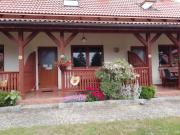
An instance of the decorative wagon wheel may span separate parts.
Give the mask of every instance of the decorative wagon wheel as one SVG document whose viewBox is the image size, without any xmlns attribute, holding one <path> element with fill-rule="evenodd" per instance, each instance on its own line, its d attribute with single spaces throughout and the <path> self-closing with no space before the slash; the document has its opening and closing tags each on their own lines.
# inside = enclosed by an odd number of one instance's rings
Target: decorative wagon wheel
<svg viewBox="0 0 180 135">
<path fill-rule="evenodd" d="M 80 76 L 72 76 L 70 80 L 70 82 L 73 86 L 77 86 L 79 84 L 80 80 Z"/>
</svg>

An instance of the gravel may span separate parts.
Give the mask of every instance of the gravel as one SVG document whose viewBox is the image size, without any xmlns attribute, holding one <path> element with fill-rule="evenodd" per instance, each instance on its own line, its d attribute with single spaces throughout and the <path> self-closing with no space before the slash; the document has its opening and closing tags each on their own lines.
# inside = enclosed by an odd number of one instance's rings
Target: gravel
<svg viewBox="0 0 180 135">
<path fill-rule="evenodd" d="M 133 120 L 138 119 L 155 118 L 159 118 L 173 116 L 180 116 L 180 97 L 169 97 L 167 98 L 158 98 L 148 101 L 143 100 L 127 101 L 128 100 L 122 101 L 106 101 L 102 102 L 84 103 L 61 103 L 58 105 L 52 104 L 54 105 L 40 105 L 39 109 L 38 105 L 24 106 L 22 107 L 21 111 L 11 112 L 0 112 L 0 129 L 19 127 L 29 127 L 39 125 L 48 125 L 71 124 L 79 123 L 98 122 L 105 122 L 119 120 Z"/>
</svg>

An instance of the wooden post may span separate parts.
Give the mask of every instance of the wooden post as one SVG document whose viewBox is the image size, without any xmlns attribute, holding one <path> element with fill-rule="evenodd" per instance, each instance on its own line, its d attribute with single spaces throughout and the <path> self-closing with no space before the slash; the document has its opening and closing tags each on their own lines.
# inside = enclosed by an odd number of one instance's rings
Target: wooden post
<svg viewBox="0 0 180 135">
<path fill-rule="evenodd" d="M 177 32 L 177 37 L 175 37 L 171 34 L 170 33 L 166 33 L 166 36 L 171 40 L 173 44 L 177 46 L 178 50 L 178 87 L 180 90 L 180 34 L 178 33 Z"/>
<path fill-rule="evenodd" d="M 65 32 L 60 32 L 60 46 L 59 44 L 60 48 L 60 52 L 62 56 L 63 55 L 66 53 L 64 52 L 65 46 L 64 33 Z"/>
<path fill-rule="evenodd" d="M 178 48 L 178 89 L 180 89 L 180 34 L 177 34 Z"/>
<path fill-rule="evenodd" d="M 147 57 L 146 55 L 147 59 L 147 63 L 148 67 L 149 71 L 148 69 L 149 73 L 149 85 L 152 85 L 152 50 L 151 46 L 152 46 L 150 43 L 150 38 L 151 40 L 150 33 L 146 33 L 146 41 L 147 43 L 146 48 L 147 52 L 146 50 L 147 54 L 146 52 Z"/>
<path fill-rule="evenodd" d="M 24 84 L 24 50 L 25 46 L 27 46 L 30 41 L 39 33 L 37 32 L 33 32 L 29 34 L 26 38 L 25 40 L 23 36 L 23 31 L 19 31 L 17 35 L 19 36 L 17 37 L 16 37 L 10 33 L 6 31 L 2 31 L 3 34 L 10 40 L 17 45 L 18 49 L 18 53 L 19 69 L 19 80 L 18 85 L 20 86 L 18 86 L 20 93 L 23 99 L 24 97 L 25 99 Z"/>
<path fill-rule="evenodd" d="M 21 95 L 22 98 L 25 98 L 24 87 L 24 51 L 23 44 L 24 46 L 23 42 L 24 38 L 23 37 L 23 32 L 18 32 L 18 53 L 19 67 L 19 88 Z"/>
<path fill-rule="evenodd" d="M 180 89 L 180 45 L 178 48 L 178 55 L 179 53 L 178 58 L 178 89 Z"/>
<path fill-rule="evenodd" d="M 152 38 L 151 39 L 151 34 L 149 33 L 144 34 L 146 35 L 146 38 L 145 38 L 138 33 L 135 33 L 134 35 L 146 48 L 146 55 L 148 70 L 149 74 L 148 72 L 148 81 L 149 79 L 148 84 L 151 85 L 152 85 L 152 47 L 151 49 L 152 44 L 156 42 L 157 40 L 161 35 L 161 33 L 154 34 L 156 35 Z"/>
<path fill-rule="evenodd" d="M 64 55 L 65 54 L 64 49 L 65 45 L 64 36 L 64 32 L 60 32 L 60 43 L 58 49 L 59 47 L 60 51 L 59 49 L 60 55 Z M 62 95 L 63 97 L 65 95 L 65 91 L 64 93 L 65 89 L 65 82 L 64 75 L 64 71 L 61 71 L 61 87 Z"/>
</svg>

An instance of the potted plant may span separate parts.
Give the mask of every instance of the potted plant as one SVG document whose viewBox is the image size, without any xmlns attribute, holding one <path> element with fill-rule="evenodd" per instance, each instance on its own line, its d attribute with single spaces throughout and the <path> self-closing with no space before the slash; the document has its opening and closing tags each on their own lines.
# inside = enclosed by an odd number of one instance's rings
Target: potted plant
<svg viewBox="0 0 180 135">
<path fill-rule="evenodd" d="M 67 59 L 68 58 L 64 55 L 61 55 L 59 59 L 56 63 L 56 65 L 60 68 L 61 72 L 62 70 L 66 70 L 68 66 L 72 65 L 71 64 L 71 61 Z"/>
</svg>

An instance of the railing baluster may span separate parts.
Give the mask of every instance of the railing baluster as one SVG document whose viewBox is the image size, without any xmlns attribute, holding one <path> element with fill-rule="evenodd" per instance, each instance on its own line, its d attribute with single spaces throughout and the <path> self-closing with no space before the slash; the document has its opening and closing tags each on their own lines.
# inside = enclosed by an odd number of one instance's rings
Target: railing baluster
<svg viewBox="0 0 180 135">
<path fill-rule="evenodd" d="M 134 70 L 134 72 L 140 75 L 140 78 L 139 76 L 138 80 L 140 84 L 141 85 L 148 86 L 149 82 L 149 76 L 148 78 L 149 74 L 149 70 L 148 67 L 135 67 Z"/>
<path fill-rule="evenodd" d="M 19 78 L 18 77 L 19 73 L 17 72 L 0 72 L 0 77 L 1 81 L 3 81 L 7 80 L 7 86 L 0 86 L 0 90 L 6 91 L 17 90 L 18 90 L 18 85 L 19 79 L 18 81 Z"/>
</svg>

